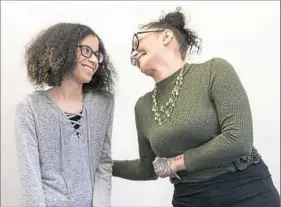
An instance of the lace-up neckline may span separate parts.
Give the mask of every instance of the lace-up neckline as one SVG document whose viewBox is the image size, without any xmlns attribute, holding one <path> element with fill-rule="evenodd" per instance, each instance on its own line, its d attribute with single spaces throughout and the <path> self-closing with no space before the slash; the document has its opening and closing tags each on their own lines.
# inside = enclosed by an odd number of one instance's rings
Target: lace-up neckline
<svg viewBox="0 0 281 207">
<path fill-rule="evenodd" d="M 80 136 L 81 135 L 81 131 L 80 131 L 82 126 L 81 121 L 82 118 L 84 118 L 83 114 L 82 116 L 82 111 L 79 113 L 74 113 L 64 112 L 67 117 L 70 121 L 73 126 L 77 136 Z"/>
<path fill-rule="evenodd" d="M 73 128 L 75 130 L 75 134 L 79 137 L 81 136 L 82 132 L 83 125 L 81 119 L 86 117 L 84 115 L 84 114 L 85 102 L 86 104 L 89 100 L 89 96 L 85 95 L 84 99 L 83 100 L 83 108 L 81 112 L 79 113 L 71 112 L 64 112 L 49 95 L 47 91 L 42 91 L 43 93 L 47 98 L 47 102 L 48 102 L 53 105 L 53 107 L 57 108 L 58 110 L 62 114 L 61 119 L 61 120 L 66 119 Z"/>
</svg>

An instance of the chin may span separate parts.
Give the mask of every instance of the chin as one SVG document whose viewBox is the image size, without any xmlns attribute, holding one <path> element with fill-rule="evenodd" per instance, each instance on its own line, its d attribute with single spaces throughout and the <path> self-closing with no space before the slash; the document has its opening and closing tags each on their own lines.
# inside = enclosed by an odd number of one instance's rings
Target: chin
<svg viewBox="0 0 281 207">
<path fill-rule="evenodd" d="M 90 82 L 92 78 L 93 77 L 89 78 L 91 77 L 82 77 L 78 80 L 81 84 L 85 84 Z"/>
<path fill-rule="evenodd" d="M 152 70 L 148 69 L 140 69 L 141 72 L 146 75 L 152 77 Z"/>
<path fill-rule="evenodd" d="M 83 82 L 83 84 L 88 83 L 92 80 L 90 79 L 84 79 Z"/>
<path fill-rule="evenodd" d="M 149 66 L 147 64 L 143 63 L 144 64 L 140 64 L 139 68 L 141 72 L 145 74 L 146 75 L 150 76 L 151 74 L 151 70 Z"/>
</svg>

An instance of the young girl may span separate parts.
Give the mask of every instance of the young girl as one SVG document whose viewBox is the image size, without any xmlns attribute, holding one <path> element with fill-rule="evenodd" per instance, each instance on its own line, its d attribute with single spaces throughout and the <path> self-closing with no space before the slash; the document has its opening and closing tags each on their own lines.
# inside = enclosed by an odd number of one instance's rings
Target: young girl
<svg viewBox="0 0 281 207">
<path fill-rule="evenodd" d="M 81 24 L 61 23 L 48 28 L 30 45 L 26 52 L 27 73 L 31 83 L 36 86 L 50 86 L 49 90 L 37 90 L 26 97 L 23 101 L 18 104 L 16 114 L 16 139 L 20 169 L 22 192 L 22 206 L 66 206 L 81 206 L 85 207 L 96 206 L 110 206 L 112 168 L 111 149 L 111 136 L 114 104 L 113 91 L 113 79 L 114 69 L 108 58 L 104 45 L 96 33 L 89 27 Z"/>
</svg>

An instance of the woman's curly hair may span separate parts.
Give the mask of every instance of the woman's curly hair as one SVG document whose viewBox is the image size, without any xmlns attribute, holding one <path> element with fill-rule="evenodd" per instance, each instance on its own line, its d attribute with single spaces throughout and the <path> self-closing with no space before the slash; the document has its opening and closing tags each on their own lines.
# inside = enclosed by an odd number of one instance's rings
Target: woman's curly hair
<svg viewBox="0 0 281 207">
<path fill-rule="evenodd" d="M 113 90 L 115 71 L 113 65 L 110 60 L 102 41 L 94 31 L 90 27 L 81 24 L 67 23 L 59 23 L 40 33 L 31 44 L 26 48 L 25 58 L 27 69 L 27 74 L 31 84 L 37 87 L 43 87 L 46 85 L 52 87 L 61 85 L 63 79 L 71 75 L 75 69 L 77 57 L 77 46 L 79 42 L 89 35 L 93 35 L 97 37 L 99 41 L 99 51 L 105 56 L 103 61 L 89 83 L 83 84 L 83 91 L 84 93 L 95 90 L 100 91 L 107 91 L 113 94 Z"/>
<path fill-rule="evenodd" d="M 185 19 L 185 15 L 180 11 L 181 9 L 179 6 L 176 10 L 176 11 L 165 14 L 162 15 L 157 21 L 153 21 L 147 24 L 142 26 L 143 27 L 161 29 L 168 29 L 172 30 L 175 35 L 176 40 L 178 41 L 179 47 L 181 54 L 182 59 L 185 59 L 185 57 L 187 53 L 191 54 L 194 52 L 200 53 L 201 49 L 201 45 L 202 41 L 195 32 L 188 28 L 186 28 Z"/>
</svg>

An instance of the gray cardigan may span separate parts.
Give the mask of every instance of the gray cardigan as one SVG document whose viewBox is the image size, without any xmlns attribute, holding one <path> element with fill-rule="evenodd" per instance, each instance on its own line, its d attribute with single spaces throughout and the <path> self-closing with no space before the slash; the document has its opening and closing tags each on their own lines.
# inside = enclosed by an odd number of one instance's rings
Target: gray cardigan
<svg viewBox="0 0 281 207">
<path fill-rule="evenodd" d="M 84 105 L 79 124 L 79 129 L 75 129 L 65 114 L 48 95 L 46 91 L 41 90 L 31 93 L 21 102 L 17 105 L 16 114 L 16 122 L 15 127 L 20 177 L 22 189 L 22 206 L 58 206 L 62 207 L 67 206 L 110 206 L 112 169 L 111 148 L 111 138 L 114 107 L 114 99 L 112 95 L 106 92 L 102 93 L 93 92 L 87 93 L 84 99 Z"/>
</svg>

